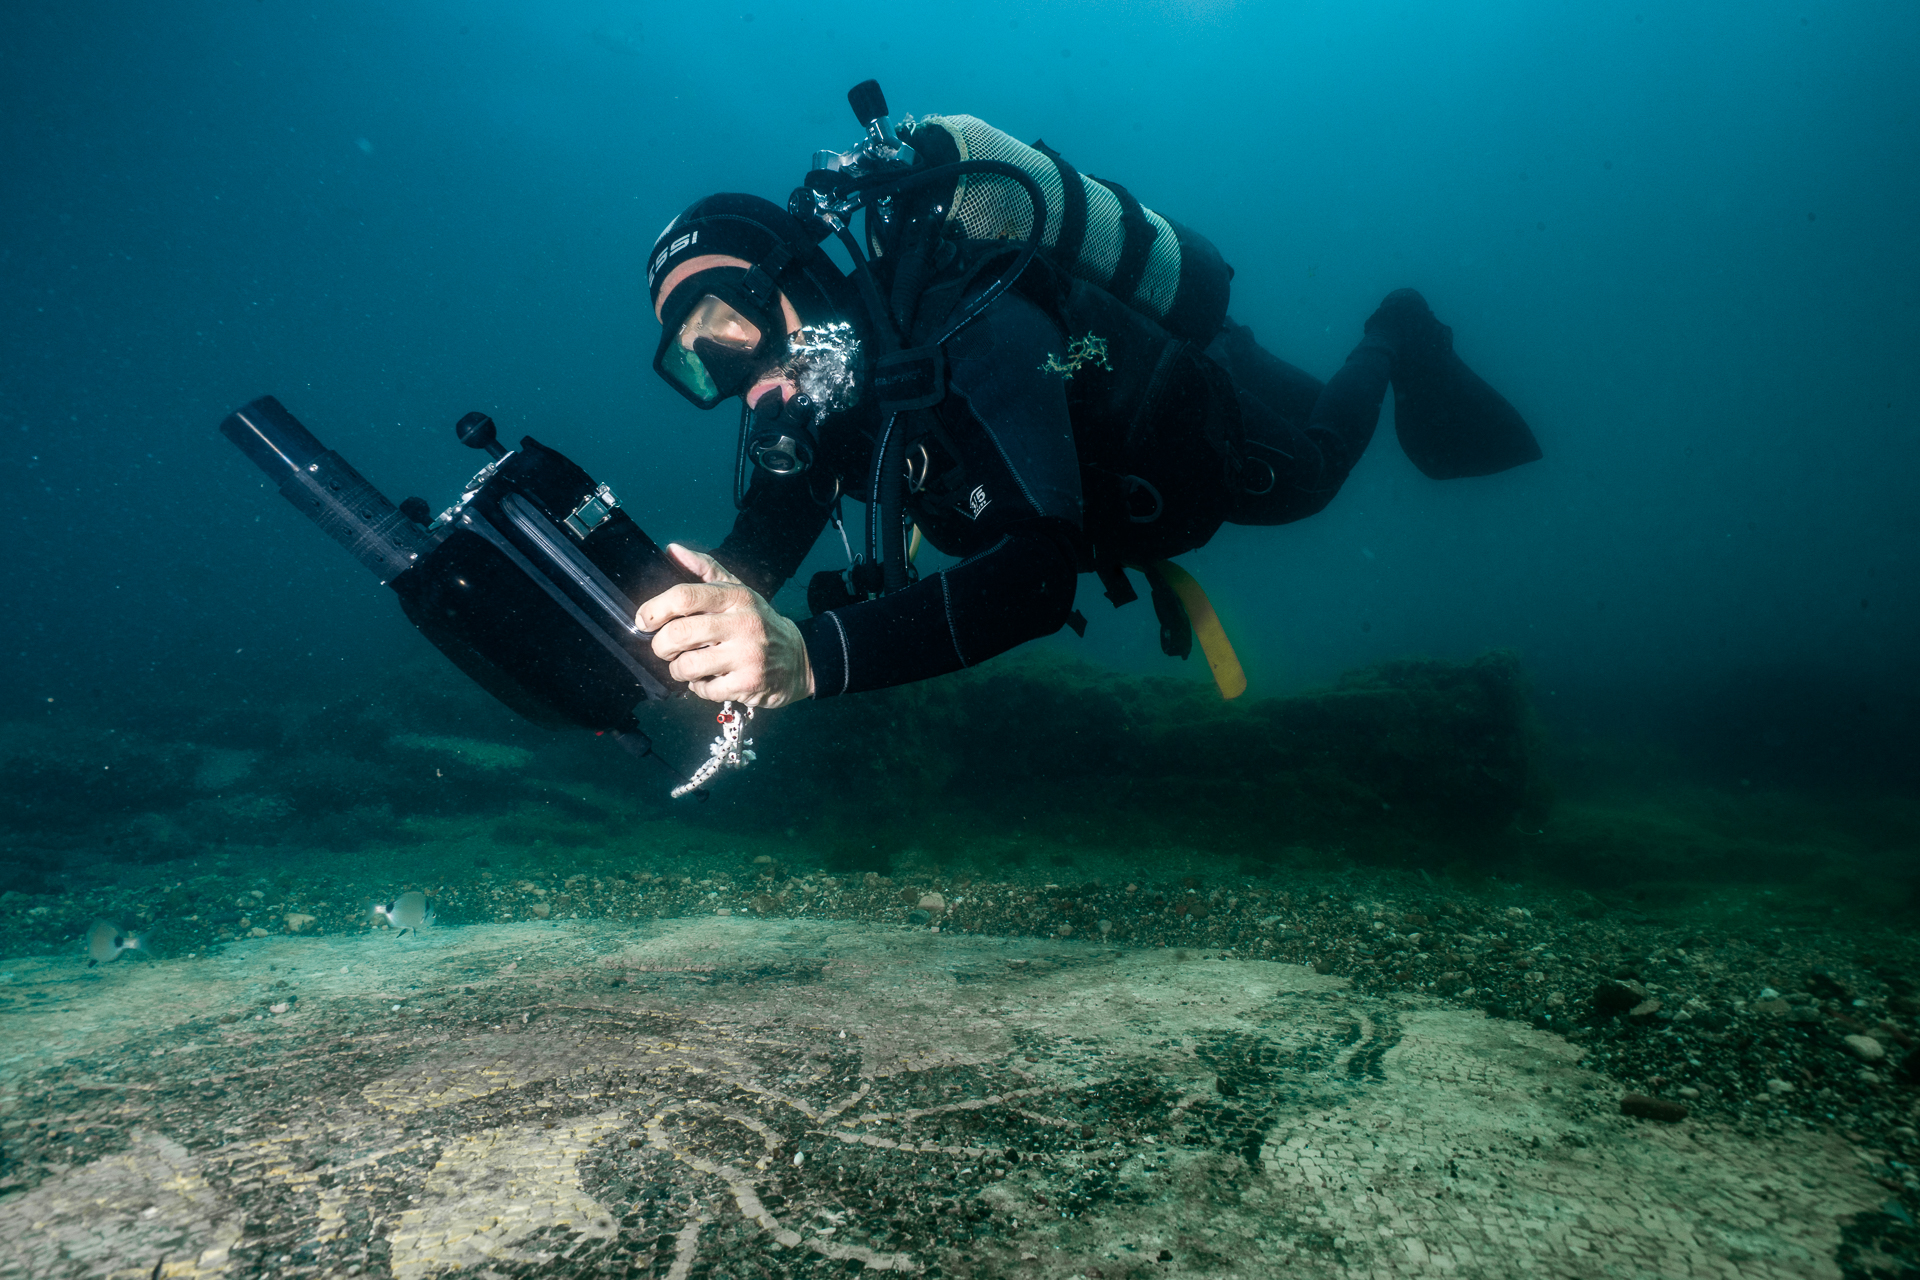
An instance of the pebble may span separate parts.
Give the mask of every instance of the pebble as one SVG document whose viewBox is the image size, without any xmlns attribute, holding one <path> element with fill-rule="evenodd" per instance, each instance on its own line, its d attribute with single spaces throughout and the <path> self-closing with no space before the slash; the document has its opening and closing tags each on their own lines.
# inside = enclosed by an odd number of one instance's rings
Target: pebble
<svg viewBox="0 0 1920 1280">
<path fill-rule="evenodd" d="M 1605 1016 L 1628 1012 L 1649 998 L 1648 990 L 1638 982 L 1622 980 L 1613 980 L 1600 983 L 1591 999 L 1597 1011 Z"/>
<path fill-rule="evenodd" d="M 537 902 L 529 905 L 528 909 L 531 915 L 539 919 L 547 919 L 551 914 L 551 906 L 543 902 Z"/>
<path fill-rule="evenodd" d="M 947 905 L 943 895 L 937 892 L 929 892 L 918 899 L 917 908 L 932 915 L 939 915 L 947 909 Z"/>
<path fill-rule="evenodd" d="M 1628 1012 L 1629 1018 L 1635 1021 L 1647 1021 L 1652 1019 L 1662 1010 L 1663 1002 L 1657 997 L 1649 997 L 1631 1008 Z"/>
<path fill-rule="evenodd" d="M 1677 1123 L 1687 1118 L 1689 1108 L 1678 1102 L 1631 1093 L 1621 1097 L 1620 1106 L 1621 1113 L 1632 1117 L 1668 1123 Z"/>
<path fill-rule="evenodd" d="M 1776 1077 L 1768 1080 L 1765 1086 L 1770 1093 L 1776 1095 L 1784 1095 L 1794 1092 L 1794 1085 Z"/>
<path fill-rule="evenodd" d="M 1694 1087 L 1686 1086 L 1676 1090 L 1679 1096 L 1689 1101 L 1696 1100 L 1701 1096 L 1700 1090 Z"/>
<path fill-rule="evenodd" d="M 1842 1000 L 1852 1000 L 1852 989 L 1837 979 L 1829 970 L 1822 968 L 1815 968 L 1806 977 L 1807 988 L 1818 997 Z"/>
<path fill-rule="evenodd" d="M 300 933 L 311 927 L 315 923 L 316 917 L 310 914 L 296 912 L 287 914 L 284 918 L 287 929 L 294 933 Z"/>
<path fill-rule="evenodd" d="M 1866 1062 L 1876 1062 L 1886 1058 L 1886 1050 L 1879 1040 L 1867 1035 L 1854 1034 L 1843 1037 L 1843 1042 L 1854 1055 Z"/>
<path fill-rule="evenodd" d="M 1791 1008 L 1787 1001 L 1775 995 L 1763 999 L 1755 1003 L 1752 1007 L 1754 1012 L 1774 1016 L 1781 1016 L 1787 1014 Z"/>
</svg>

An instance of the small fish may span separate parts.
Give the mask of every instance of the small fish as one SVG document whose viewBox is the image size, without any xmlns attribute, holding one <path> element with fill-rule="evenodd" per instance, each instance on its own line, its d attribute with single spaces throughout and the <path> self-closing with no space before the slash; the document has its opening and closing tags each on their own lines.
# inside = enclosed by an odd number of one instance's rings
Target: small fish
<svg viewBox="0 0 1920 1280">
<path fill-rule="evenodd" d="M 422 928 L 432 923 L 434 918 L 428 899 L 424 892 L 415 890 L 403 893 L 393 900 L 383 905 L 376 905 L 373 909 L 374 914 L 385 919 L 389 926 L 397 930 L 396 939 L 410 929 L 417 935 Z"/>
<path fill-rule="evenodd" d="M 147 934 L 130 935 L 124 934 L 119 925 L 104 919 L 98 919 L 90 927 L 86 935 L 89 956 L 88 967 L 115 960 L 125 951 L 143 949 Z"/>
</svg>

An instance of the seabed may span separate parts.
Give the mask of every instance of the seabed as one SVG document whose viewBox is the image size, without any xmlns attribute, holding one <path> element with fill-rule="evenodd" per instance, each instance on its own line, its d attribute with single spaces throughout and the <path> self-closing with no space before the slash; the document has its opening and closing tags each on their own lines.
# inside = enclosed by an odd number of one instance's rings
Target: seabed
<svg viewBox="0 0 1920 1280">
<path fill-rule="evenodd" d="M 1837 1277 L 1843 1218 L 1877 1209 L 1887 1193 L 1835 1135 L 1743 1136 L 1706 1118 L 1668 1126 L 1621 1116 L 1617 1087 L 1579 1065 L 1580 1051 L 1554 1033 L 1411 994 L 1369 996 L 1301 964 L 1064 940 L 992 938 L 860 922 L 732 917 L 476 924 L 424 933 L 241 939 L 216 956 L 85 968 L 63 956 L 5 962 L 31 1002 L 0 1016 L 9 1122 L 51 1117 L 82 1146 L 31 1190 L 0 1200 L 0 1274 L 27 1277 L 204 1277 L 243 1275 L 802 1277 L 874 1271 L 945 1277 Z"/>
<path fill-rule="evenodd" d="M 670 804 L 668 771 L 593 741 L 524 727 L 432 655 L 336 702 L 258 704 L 204 689 L 127 709 L 114 724 L 56 702 L 0 727 L 0 952 L 0 1071 L 0 1277 L 656 1277 L 746 1280 L 885 1272 L 952 1280 L 1391 1276 L 1890 1280 L 1920 1274 L 1920 961 L 1911 798 L 1863 787 L 1827 796 L 1692 775 L 1637 747 L 1551 746 L 1535 721 L 1517 659 L 1495 653 L 1468 663 L 1395 661 L 1298 696 L 1221 702 L 1209 685 L 1120 676 L 1052 658 L 1009 662 L 879 696 L 806 705 L 755 722 L 761 763 L 715 787 L 711 804 Z M 714 730 L 709 710 L 673 704 L 651 723 L 669 759 L 694 759 Z M 417 936 L 377 929 L 368 907 L 415 888 L 433 898 L 440 921 Z M 95 918 L 151 935 L 149 950 L 88 968 L 83 937 Z"/>
</svg>

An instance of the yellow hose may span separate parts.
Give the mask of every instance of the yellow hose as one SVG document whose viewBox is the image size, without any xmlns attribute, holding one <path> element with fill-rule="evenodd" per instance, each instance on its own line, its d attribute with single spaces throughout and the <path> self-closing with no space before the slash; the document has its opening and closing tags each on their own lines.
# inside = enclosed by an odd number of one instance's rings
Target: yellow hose
<svg viewBox="0 0 1920 1280">
<path fill-rule="evenodd" d="M 1169 560 L 1155 562 L 1153 567 L 1178 597 L 1204 653 L 1215 681 L 1224 699 L 1233 700 L 1247 689 L 1247 679 L 1222 626 L 1205 592 L 1194 577 Z"/>
</svg>

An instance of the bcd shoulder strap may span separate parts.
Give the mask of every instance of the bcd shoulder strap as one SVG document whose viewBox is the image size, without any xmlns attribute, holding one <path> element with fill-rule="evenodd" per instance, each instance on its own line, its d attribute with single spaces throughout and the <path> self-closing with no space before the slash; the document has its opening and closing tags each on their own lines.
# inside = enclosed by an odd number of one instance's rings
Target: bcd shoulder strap
<svg viewBox="0 0 1920 1280">
<path fill-rule="evenodd" d="M 916 317 L 909 339 L 918 344 L 882 357 L 876 364 L 872 383 L 882 414 L 934 407 L 944 399 L 946 389 L 945 352 L 933 341 L 983 278 L 998 273 L 1019 249 L 1002 242 L 958 241 L 952 258 L 922 291 L 911 309 Z M 1058 318 L 1060 309 L 1055 296 L 1060 291 L 1054 272 L 1037 256 L 1032 266 L 1017 283 L 1021 291 Z M 1036 275 L 1035 282 L 1027 282 L 1026 275 Z"/>
</svg>

